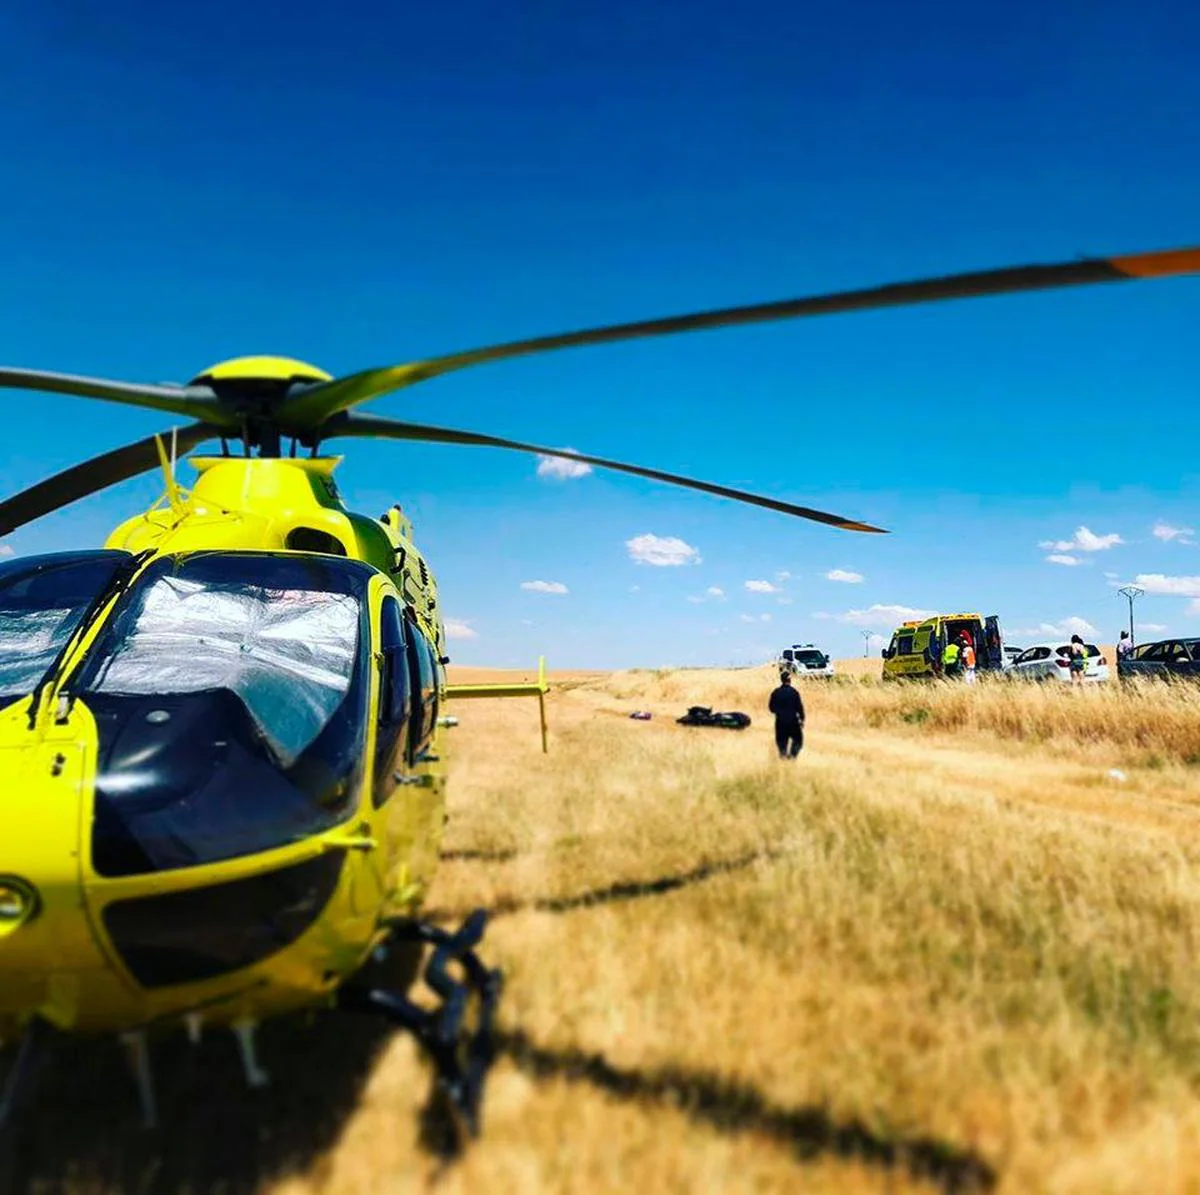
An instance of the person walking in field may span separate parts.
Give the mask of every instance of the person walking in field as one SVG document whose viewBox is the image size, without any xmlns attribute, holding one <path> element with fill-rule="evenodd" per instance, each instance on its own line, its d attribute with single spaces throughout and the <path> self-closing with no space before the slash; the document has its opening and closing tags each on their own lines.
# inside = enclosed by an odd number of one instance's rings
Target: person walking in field
<svg viewBox="0 0 1200 1195">
<path fill-rule="evenodd" d="M 802 749 L 805 712 L 801 695 L 791 682 L 791 674 L 785 670 L 780 672 L 780 684 L 770 695 L 769 710 L 775 717 L 775 737 L 780 759 L 795 759 Z"/>
</svg>

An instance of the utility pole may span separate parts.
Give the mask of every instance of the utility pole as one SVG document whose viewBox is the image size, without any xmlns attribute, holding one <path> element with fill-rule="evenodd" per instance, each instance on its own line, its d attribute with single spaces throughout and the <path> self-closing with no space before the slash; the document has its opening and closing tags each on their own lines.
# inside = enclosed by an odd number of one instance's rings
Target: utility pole
<svg viewBox="0 0 1200 1195">
<path fill-rule="evenodd" d="M 1136 645 L 1134 629 L 1134 599 L 1144 594 L 1145 590 L 1133 585 L 1119 588 L 1118 593 L 1124 596 L 1128 599 L 1129 609 L 1129 629 L 1131 646 Z"/>
<path fill-rule="evenodd" d="M 864 639 L 864 658 L 869 658 L 869 647 L 871 636 L 871 632 L 867 630 L 862 630 L 861 633 Z"/>
</svg>

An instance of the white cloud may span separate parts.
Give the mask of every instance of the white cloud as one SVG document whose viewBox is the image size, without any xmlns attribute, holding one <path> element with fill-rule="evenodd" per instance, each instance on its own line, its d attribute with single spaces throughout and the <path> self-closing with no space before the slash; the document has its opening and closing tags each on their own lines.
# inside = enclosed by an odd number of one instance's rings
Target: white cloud
<svg viewBox="0 0 1200 1195">
<path fill-rule="evenodd" d="M 778 587 L 765 580 L 747 580 L 745 583 L 745 588 L 748 592 L 767 594 L 779 592 Z"/>
<path fill-rule="evenodd" d="M 1119 574 L 1115 572 L 1110 572 L 1106 571 L 1104 574 L 1105 578 L 1111 581 L 1119 579 Z"/>
<path fill-rule="evenodd" d="M 1070 616 L 1057 623 L 1044 622 L 1033 628 L 1017 628 L 1008 633 L 1013 637 L 1029 639 L 1064 639 L 1073 634 L 1084 636 L 1096 636 L 1099 632 L 1088 622 L 1079 616 Z"/>
<path fill-rule="evenodd" d="M 701 563 L 701 558 L 697 549 L 676 537 L 661 537 L 651 534 L 644 534 L 625 541 L 629 556 L 635 563 L 661 567 L 677 566 Z"/>
<path fill-rule="evenodd" d="M 473 640 L 479 638 L 478 633 L 465 621 L 453 619 L 445 619 L 445 631 L 447 639 L 454 640 Z"/>
<path fill-rule="evenodd" d="M 1096 535 L 1085 526 L 1080 526 L 1076 530 L 1072 539 L 1064 541 L 1044 541 L 1038 544 L 1043 549 L 1058 552 L 1071 552 L 1075 551 L 1092 552 L 1107 550 L 1125 542 L 1119 534 L 1113 533 L 1100 536 Z"/>
<path fill-rule="evenodd" d="M 1163 542 L 1177 541 L 1181 544 L 1194 545 L 1194 529 L 1187 527 L 1178 527 L 1159 521 L 1154 526 L 1152 530 L 1153 536 Z"/>
<path fill-rule="evenodd" d="M 630 586 L 629 592 L 635 594 L 641 592 L 641 587 L 637 585 Z"/>
<path fill-rule="evenodd" d="M 834 616 L 837 621 L 862 627 L 877 626 L 892 628 L 905 621 L 928 617 L 933 611 L 910 608 L 898 605 L 882 604 L 875 604 L 866 609 L 850 610 Z M 831 617 L 828 615 L 814 615 L 814 617 Z"/>
<path fill-rule="evenodd" d="M 825 579 L 830 581 L 851 584 L 861 583 L 864 579 L 863 575 L 856 572 L 839 569 L 833 569 L 825 574 Z"/>
<path fill-rule="evenodd" d="M 1064 566 L 1075 566 L 1081 563 L 1077 557 L 1069 555 L 1057 554 L 1052 554 L 1045 557 L 1045 561 Z"/>
<path fill-rule="evenodd" d="M 14 555 L 14 550 L 8 545 L 0 542 L 0 558 L 10 557 Z"/>
<path fill-rule="evenodd" d="M 777 598 L 777 603 L 784 606 L 793 604 L 794 600 L 791 596 L 781 596 Z"/>
<path fill-rule="evenodd" d="M 834 619 L 834 615 L 827 612 L 820 611 L 813 613 L 812 618 L 825 621 Z"/>
<path fill-rule="evenodd" d="M 694 604 L 700 604 L 709 601 L 725 601 L 725 593 L 721 588 L 714 586 L 709 586 L 703 594 L 697 595 L 689 595 L 686 600 Z"/>
<path fill-rule="evenodd" d="M 792 578 L 792 574 L 786 570 L 782 570 L 776 573 L 776 581 L 784 582 Z"/>
<path fill-rule="evenodd" d="M 1140 623 L 1136 624 L 1139 631 L 1145 631 L 1151 633 L 1159 633 L 1167 631 L 1168 627 L 1164 624 L 1150 623 Z"/>
<path fill-rule="evenodd" d="M 764 613 L 756 616 L 747 614 L 740 614 L 741 621 L 748 623 L 769 622 L 773 619 L 771 613 Z"/>
<path fill-rule="evenodd" d="M 543 580 L 521 582 L 520 588 L 526 591 L 546 594 L 563 595 L 569 592 L 568 587 L 560 582 L 551 582 Z"/>
<path fill-rule="evenodd" d="M 1149 594 L 1200 598 L 1200 576 L 1169 576 L 1161 574 L 1138 574 L 1133 583 Z"/>
<path fill-rule="evenodd" d="M 542 454 L 538 454 L 537 476 L 556 480 L 564 480 L 580 478 L 592 472 L 592 467 L 585 463 L 565 458 Z M 574 452 L 578 450 L 568 447 L 565 451 Z"/>
</svg>

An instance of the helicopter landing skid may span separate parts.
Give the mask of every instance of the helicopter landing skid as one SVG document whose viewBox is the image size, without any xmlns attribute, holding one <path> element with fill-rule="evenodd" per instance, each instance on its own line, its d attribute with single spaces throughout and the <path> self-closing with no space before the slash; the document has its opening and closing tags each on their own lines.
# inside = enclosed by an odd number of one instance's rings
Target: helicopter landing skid
<svg viewBox="0 0 1200 1195">
<path fill-rule="evenodd" d="M 0 1133 L 17 1117 L 24 1106 L 27 1094 L 32 1086 L 37 1069 L 49 1040 L 53 1035 L 53 1028 L 46 1022 L 36 1017 L 31 1020 L 17 1046 L 16 1055 L 0 1088 Z"/>
<path fill-rule="evenodd" d="M 348 1011 L 378 1015 L 413 1034 L 429 1054 L 436 1070 L 436 1095 L 449 1113 L 458 1142 L 478 1136 L 484 1083 L 495 1052 L 493 1023 L 502 985 L 501 971 L 487 968 L 473 950 L 483 937 L 488 913 L 481 909 L 469 915 L 458 930 L 452 933 L 422 921 L 400 919 L 390 922 L 389 944 L 431 944 L 434 949 L 424 973 L 425 982 L 442 999 L 439 1007 L 430 1011 L 408 999 L 404 994 L 383 987 L 349 983 L 337 991 L 337 1007 Z M 473 1031 L 466 1029 L 466 1016 L 472 995 L 479 1001 L 478 1021 Z M 459 963 L 465 974 L 463 980 L 454 979 L 449 970 L 451 963 Z"/>
</svg>

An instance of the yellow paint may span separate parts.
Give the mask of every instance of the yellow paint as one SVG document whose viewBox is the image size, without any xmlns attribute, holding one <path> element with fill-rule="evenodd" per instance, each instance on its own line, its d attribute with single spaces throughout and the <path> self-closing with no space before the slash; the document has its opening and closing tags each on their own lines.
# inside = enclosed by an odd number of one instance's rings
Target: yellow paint
<svg viewBox="0 0 1200 1195">
<path fill-rule="evenodd" d="M 323 382 L 332 380 L 332 375 L 310 364 L 292 358 L 273 356 L 243 356 L 219 363 L 205 370 L 193 380 L 193 384 L 209 381 L 245 380 Z"/>
<path fill-rule="evenodd" d="M 396 512 L 383 521 L 347 512 L 332 481 L 338 458 L 262 459 L 231 457 L 195 460 L 199 478 L 190 491 L 176 490 L 169 509 L 154 509 L 126 521 L 113 532 L 105 546 L 160 554 L 213 550 L 285 550 L 288 537 L 297 527 L 325 533 L 341 544 L 346 555 L 374 566 L 367 597 L 371 632 L 366 754 L 360 791 L 342 824 L 279 848 L 209 864 L 141 875 L 106 877 L 95 872 L 90 857 L 98 734 L 85 698 L 77 699 L 64 720 L 56 695 L 101 631 L 112 607 L 68 651 L 63 668 L 42 695 L 35 726 L 29 726 L 30 698 L 0 711 L 0 772 L 6 797 L 0 808 L 1 875 L 13 875 L 34 886 L 40 903 L 35 915 L 0 935 L 0 1040 L 9 1038 L 34 1014 L 67 1030 L 122 1032 L 152 1023 L 180 1024 L 190 1010 L 202 1009 L 205 1021 L 227 1024 L 247 1017 L 260 1019 L 327 999 L 383 938 L 385 916 L 415 913 L 437 866 L 445 817 L 444 729 L 437 729 L 431 747 L 415 765 L 398 764 L 401 781 L 381 809 L 374 809 L 372 793 L 380 685 L 380 610 L 388 594 L 408 606 L 441 657 L 445 640 L 434 577 L 411 540 L 411 525 Z M 345 860 L 336 890 L 321 916 L 297 941 L 250 967 L 204 981 L 154 989 L 143 989 L 126 970 L 104 931 L 103 910 L 112 901 L 195 888 L 269 872 L 331 850 L 344 851 Z M 445 697 L 444 669 L 438 668 L 439 689 Z"/>
</svg>

